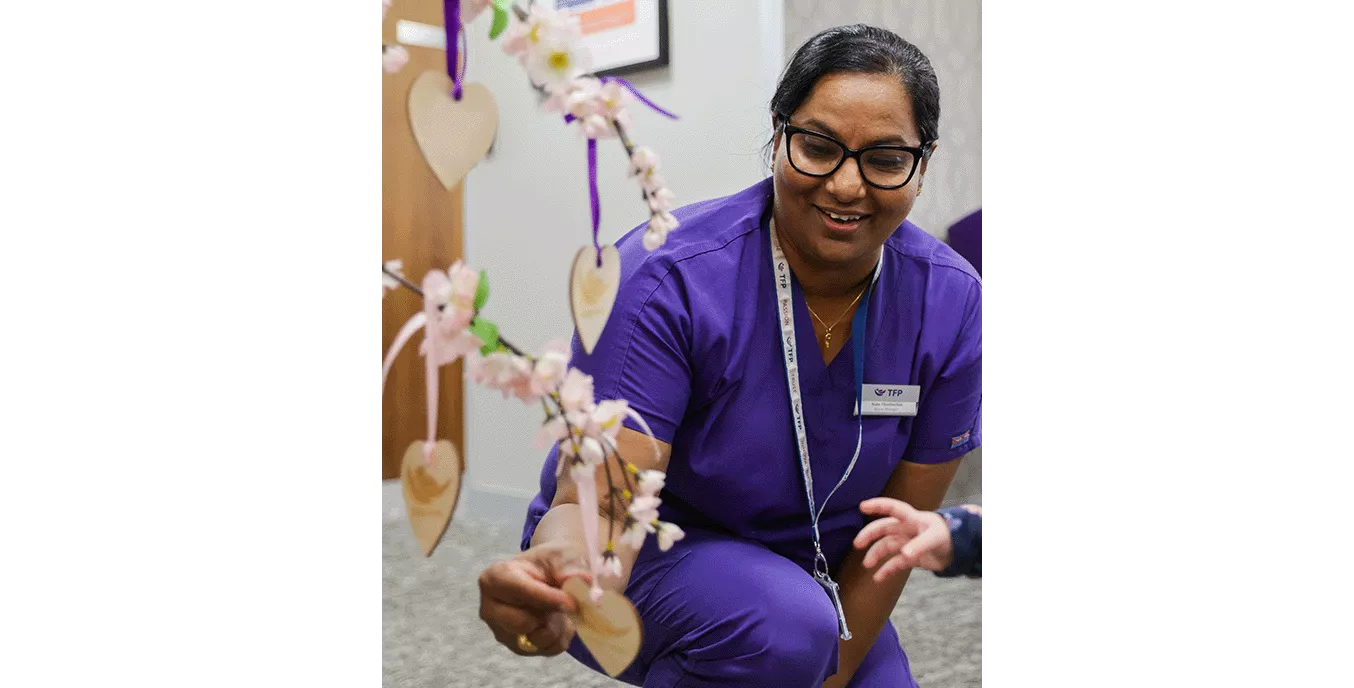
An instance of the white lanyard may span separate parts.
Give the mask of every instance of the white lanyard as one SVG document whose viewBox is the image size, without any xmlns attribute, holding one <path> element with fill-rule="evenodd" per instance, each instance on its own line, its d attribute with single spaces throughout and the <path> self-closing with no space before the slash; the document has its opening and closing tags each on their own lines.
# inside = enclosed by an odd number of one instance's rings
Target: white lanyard
<svg viewBox="0 0 1354 688">
<path fill-rule="evenodd" d="M 863 438 L 863 415 L 858 413 L 858 434 L 855 452 L 843 476 L 825 499 L 822 507 L 815 508 L 810 457 L 800 390 L 797 358 L 790 270 L 778 240 L 774 217 L 769 223 L 773 279 L 776 286 L 782 347 L 789 391 L 789 399 L 809 508 L 815 551 L 814 576 L 831 597 L 838 616 L 840 637 L 844 640 L 851 640 L 839 594 L 839 585 L 830 578 L 827 560 L 821 549 L 819 520 L 827 503 L 835 492 L 847 480 L 859 457 Z M 860 408 L 865 349 L 864 345 L 865 327 L 871 293 L 882 269 L 882 255 L 852 322 L 852 341 L 854 360 L 856 408 Z"/>
</svg>

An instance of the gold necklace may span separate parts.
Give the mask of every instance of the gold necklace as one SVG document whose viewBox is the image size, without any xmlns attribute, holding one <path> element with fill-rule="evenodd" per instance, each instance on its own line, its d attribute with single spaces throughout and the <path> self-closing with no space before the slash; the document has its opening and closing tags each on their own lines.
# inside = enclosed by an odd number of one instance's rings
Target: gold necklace
<svg viewBox="0 0 1354 688">
<path fill-rule="evenodd" d="M 806 307 L 814 318 L 825 327 L 824 344 L 824 348 L 829 351 L 831 347 L 830 342 L 833 329 L 836 325 L 840 323 L 843 317 L 853 308 L 863 295 L 864 291 L 870 286 L 868 282 L 858 295 L 838 317 L 830 326 L 812 310 L 806 297 L 805 301 Z"/>
</svg>

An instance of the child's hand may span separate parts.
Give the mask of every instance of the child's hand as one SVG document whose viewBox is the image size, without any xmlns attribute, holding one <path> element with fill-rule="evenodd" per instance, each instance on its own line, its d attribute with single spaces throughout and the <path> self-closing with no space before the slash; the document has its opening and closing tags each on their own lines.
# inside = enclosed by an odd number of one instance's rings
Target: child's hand
<svg viewBox="0 0 1354 688">
<path fill-rule="evenodd" d="M 953 561 L 953 553 L 949 527 L 944 517 L 935 512 L 919 511 L 904 502 L 890 498 L 880 497 L 861 502 L 860 510 L 865 514 L 887 516 L 867 524 L 854 539 L 854 546 L 858 549 L 869 547 L 863 563 L 867 569 L 882 563 L 872 577 L 877 583 L 906 569 L 918 567 L 941 572 Z"/>
</svg>

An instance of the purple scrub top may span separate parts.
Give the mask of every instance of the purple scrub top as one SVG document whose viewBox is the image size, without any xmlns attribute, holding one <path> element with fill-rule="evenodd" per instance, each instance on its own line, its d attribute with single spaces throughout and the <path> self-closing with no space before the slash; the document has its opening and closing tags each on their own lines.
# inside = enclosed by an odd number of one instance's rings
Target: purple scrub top
<svg viewBox="0 0 1354 688">
<path fill-rule="evenodd" d="M 734 195 L 685 206 L 675 212 L 682 224 L 659 250 L 648 252 L 642 246 L 642 225 L 616 243 L 622 260 L 621 287 L 610 318 L 592 355 L 584 354 L 575 335 L 571 364 L 593 376 L 597 399 L 625 399 L 672 448 L 659 517 L 687 529 L 715 530 L 760 543 L 809 570 L 814 560 L 810 520 L 793 427 L 779 329 L 768 233 L 772 180 L 768 178 Z M 885 243 L 881 273 L 869 305 L 864 383 L 920 386 L 919 412 L 915 417 L 865 417 L 861 455 L 847 482 L 832 497 L 820 521 L 823 549 L 834 575 L 864 522 L 858 503 L 880 494 L 898 462 L 939 463 L 958 458 L 981 444 L 981 282 L 973 268 L 944 243 L 905 221 Z M 798 280 L 792 283 L 801 380 L 816 502 L 820 507 L 851 461 L 857 436 L 852 341 L 824 366 Z M 522 542 L 524 550 L 556 493 L 557 449 L 551 449 L 542 468 L 539 493 L 529 507 Z"/>
</svg>

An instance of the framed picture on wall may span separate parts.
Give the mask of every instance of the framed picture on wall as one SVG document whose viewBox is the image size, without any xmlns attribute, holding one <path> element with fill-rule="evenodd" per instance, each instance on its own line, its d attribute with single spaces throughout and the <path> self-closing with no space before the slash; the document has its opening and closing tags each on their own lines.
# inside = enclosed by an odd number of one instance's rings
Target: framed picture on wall
<svg viewBox="0 0 1354 688">
<path fill-rule="evenodd" d="M 593 71 L 599 75 L 619 75 L 668 65 L 668 42 L 667 0 L 553 0 L 555 7 L 569 12 L 579 18 L 584 41 L 591 50 L 594 60 Z"/>
</svg>

